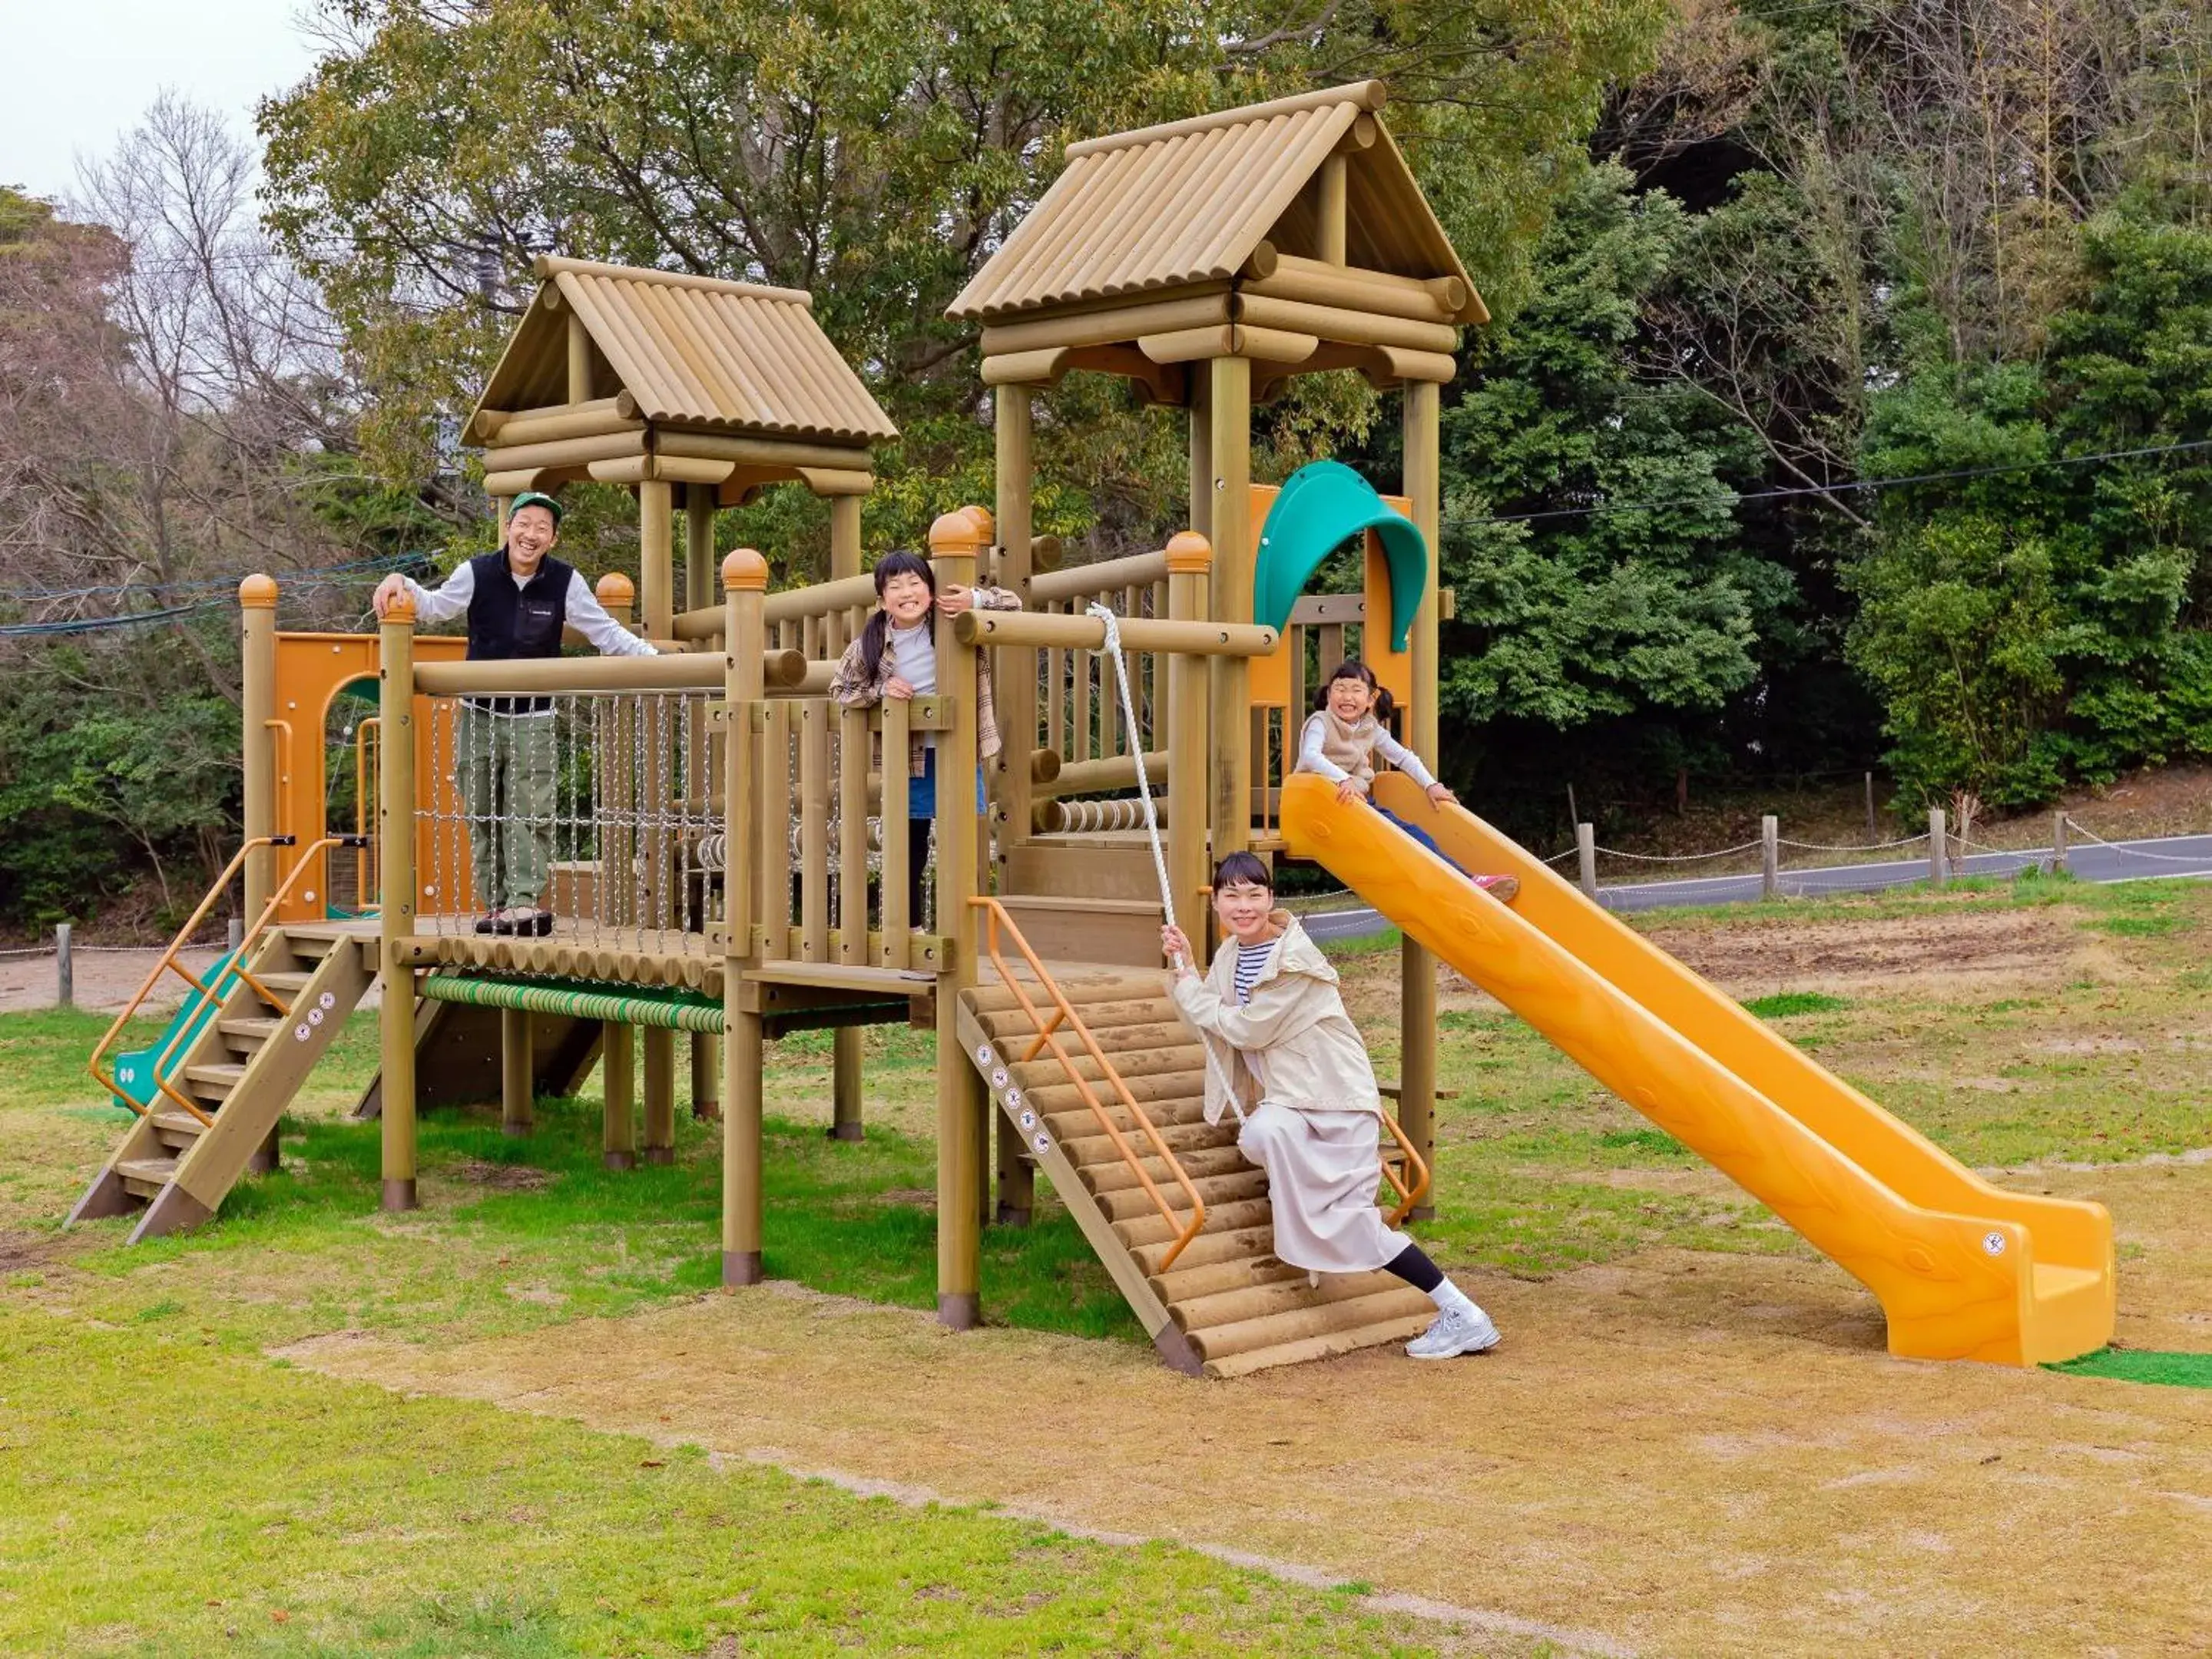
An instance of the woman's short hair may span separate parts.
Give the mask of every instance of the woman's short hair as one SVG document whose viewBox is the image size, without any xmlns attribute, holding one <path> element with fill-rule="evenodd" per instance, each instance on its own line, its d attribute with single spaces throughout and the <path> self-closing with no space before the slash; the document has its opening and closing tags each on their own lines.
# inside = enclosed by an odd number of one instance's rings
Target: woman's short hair
<svg viewBox="0 0 2212 1659">
<path fill-rule="evenodd" d="M 1250 851 L 1239 851 L 1230 854 L 1219 863 L 1213 878 L 1213 889 L 1218 893 L 1232 885 L 1257 885 L 1272 894 L 1273 888 L 1272 873 L 1266 861 Z"/>
</svg>

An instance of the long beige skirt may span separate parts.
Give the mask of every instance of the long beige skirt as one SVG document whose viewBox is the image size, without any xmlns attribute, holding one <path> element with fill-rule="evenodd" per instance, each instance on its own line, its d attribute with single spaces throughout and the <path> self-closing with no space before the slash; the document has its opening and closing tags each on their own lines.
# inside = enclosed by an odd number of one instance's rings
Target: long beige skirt
<svg viewBox="0 0 2212 1659">
<path fill-rule="evenodd" d="M 1267 1173 L 1273 1220 L 1274 1255 L 1291 1266 L 1314 1272 L 1356 1273 L 1383 1267 L 1413 1241 L 1388 1227 L 1376 1200 L 1380 1179 L 1378 1120 L 1373 1113 L 1354 1110 L 1299 1111 L 1264 1101 L 1244 1121 L 1237 1143 L 1244 1156 Z"/>
</svg>

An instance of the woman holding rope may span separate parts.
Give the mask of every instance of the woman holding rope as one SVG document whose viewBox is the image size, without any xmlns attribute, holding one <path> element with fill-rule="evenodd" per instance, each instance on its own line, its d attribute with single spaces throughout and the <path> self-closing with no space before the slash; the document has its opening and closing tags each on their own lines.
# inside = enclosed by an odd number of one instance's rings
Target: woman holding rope
<svg viewBox="0 0 2212 1659">
<path fill-rule="evenodd" d="M 1436 1322 L 1407 1348 L 1410 1358 L 1437 1359 L 1483 1352 L 1500 1340 L 1496 1325 L 1405 1235 L 1389 1229 L 1376 1203 L 1382 1103 L 1369 1057 L 1341 1000 L 1335 972 L 1291 913 L 1274 908 L 1271 872 L 1263 860 L 1249 852 L 1224 858 L 1213 877 L 1213 907 L 1229 939 L 1202 980 L 1188 939 L 1171 923 L 1162 930 L 1163 948 L 1176 970 L 1171 989 L 1179 1013 L 1210 1050 L 1205 1121 L 1217 1124 L 1225 1109 L 1237 1114 L 1240 1151 L 1267 1174 L 1277 1258 L 1310 1273 L 1353 1273 L 1384 1268 L 1428 1294 L 1440 1310 Z"/>
</svg>

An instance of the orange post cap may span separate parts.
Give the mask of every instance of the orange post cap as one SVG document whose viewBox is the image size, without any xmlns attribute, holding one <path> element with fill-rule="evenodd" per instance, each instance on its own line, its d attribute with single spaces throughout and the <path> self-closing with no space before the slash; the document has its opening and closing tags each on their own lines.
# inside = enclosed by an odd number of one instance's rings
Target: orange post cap
<svg viewBox="0 0 2212 1659">
<path fill-rule="evenodd" d="M 602 575 L 594 585 L 594 593 L 603 606 L 611 611 L 629 607 L 634 603 L 635 592 L 635 585 L 626 575 L 619 572 L 610 572 Z"/>
<path fill-rule="evenodd" d="M 266 574 L 257 574 L 249 575 L 241 580 L 238 592 L 241 607 L 261 609 L 274 608 L 277 602 L 278 590 L 276 581 Z"/>
<path fill-rule="evenodd" d="M 726 591 L 763 591 L 768 584 L 769 567 L 764 556 L 756 550 L 741 547 L 732 551 L 722 562 L 722 580 Z"/>
<path fill-rule="evenodd" d="M 995 531 L 994 519 L 988 509 L 972 504 L 938 517 L 930 527 L 928 540 L 933 552 L 951 553 L 977 551 L 992 544 Z"/>
<path fill-rule="evenodd" d="M 1167 567 L 1170 574 L 1205 574 L 1210 571 L 1213 556 L 1210 541 L 1205 535 L 1194 530 L 1184 530 L 1171 538 L 1165 549 Z"/>
</svg>

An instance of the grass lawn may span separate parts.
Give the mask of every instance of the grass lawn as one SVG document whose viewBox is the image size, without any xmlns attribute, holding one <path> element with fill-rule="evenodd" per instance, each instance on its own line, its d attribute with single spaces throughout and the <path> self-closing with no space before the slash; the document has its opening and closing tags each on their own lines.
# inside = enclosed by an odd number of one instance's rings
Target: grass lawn
<svg viewBox="0 0 2212 1659">
<path fill-rule="evenodd" d="M 855 1648 L 974 1652 L 1540 1652 L 1543 1643 L 1381 1617 L 1358 1587 L 1305 1589 L 1168 1546 L 1110 1547 L 974 1509 L 914 1508 L 653 1443 L 450 1400 L 404 1398 L 291 1369 L 271 1352 L 307 1337 L 358 1331 L 434 1347 L 623 1317 L 712 1291 L 718 1267 L 719 1159 L 714 1129 L 679 1114 L 677 1164 L 612 1175 L 600 1169 L 598 1098 L 541 1102 L 534 1135 L 506 1139 L 494 1111 L 425 1115 L 420 1212 L 377 1213 L 378 1131 L 343 1116 L 375 1060 L 373 1022 L 350 1025 L 285 1126 L 282 1173 L 241 1186 L 206 1231 L 126 1249 L 121 1221 L 59 1234 L 56 1223 L 125 1123 L 91 1097 L 82 1060 L 104 1021 L 55 1013 L 0 1017 L 0 1468 L 14 1499 L 0 1508 L 0 1651 L 16 1653 L 730 1654 Z M 1643 924 L 1848 1079 L 1974 1166 L 2118 1163 L 2212 1144 L 2201 1082 L 2209 890 L 2177 882 L 2106 888 L 2028 879 L 1915 893 L 1668 915 Z M 1423 1238 L 1443 1265 L 1536 1279 L 1663 1249 L 1810 1258 L 1796 1237 L 1485 998 L 1462 988 L 1444 995 L 1438 1215 Z M 768 1129 L 768 1273 L 819 1291 L 924 1310 L 934 1305 L 931 1040 L 888 1027 L 867 1033 L 868 1138 L 856 1146 L 826 1139 L 827 1036 L 775 1044 Z M 987 1233 L 982 1296 L 993 1321 L 1143 1348 L 1143 1337 L 1064 1212 L 1046 1200 L 1033 1228 Z M 1386 1075 L 1395 1071 L 1396 953 L 1387 939 L 1342 954 L 1347 993 Z M 1892 937 L 1916 971 L 1791 975 L 1789 989 L 1767 989 L 1790 951 L 1820 963 Z M 2020 971 L 1952 975 L 1977 937 L 2016 944 Z"/>
</svg>

